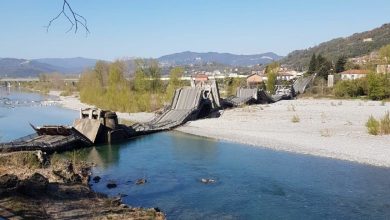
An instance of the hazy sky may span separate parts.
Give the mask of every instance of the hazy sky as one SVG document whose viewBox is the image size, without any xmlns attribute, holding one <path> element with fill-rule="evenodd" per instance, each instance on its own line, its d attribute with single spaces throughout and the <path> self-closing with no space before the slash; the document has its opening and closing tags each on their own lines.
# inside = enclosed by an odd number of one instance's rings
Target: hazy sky
<svg viewBox="0 0 390 220">
<path fill-rule="evenodd" d="M 116 58 L 131 57 L 156 57 L 170 53 L 186 51 L 206 52 L 210 51 L 246 54 L 273 52 L 284 55 L 296 49 L 303 49 L 333 38 L 347 36 L 354 33 L 372 29 L 390 21 L 390 0 L 297 0 L 293 1 L 279 0 L 155 0 L 68 0 L 75 11 L 87 18 L 91 33 L 86 37 L 82 28 L 77 34 L 65 33 L 69 25 L 64 17 L 55 22 L 47 34 L 44 25 L 61 10 L 63 0 L 0 0 L 0 57 L 33 58 L 60 57 L 74 57 L 78 56 L 111 60 Z"/>
</svg>

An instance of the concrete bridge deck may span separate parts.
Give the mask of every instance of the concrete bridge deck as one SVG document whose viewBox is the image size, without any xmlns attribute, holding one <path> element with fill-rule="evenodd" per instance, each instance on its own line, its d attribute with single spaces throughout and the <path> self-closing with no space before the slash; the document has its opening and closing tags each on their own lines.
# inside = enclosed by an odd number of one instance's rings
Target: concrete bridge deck
<svg viewBox="0 0 390 220">
<path fill-rule="evenodd" d="M 171 104 L 169 108 L 165 110 L 162 114 L 156 117 L 151 121 L 146 123 L 133 125 L 133 129 L 137 132 L 151 132 L 171 129 L 185 123 L 189 120 L 193 120 L 204 116 L 209 114 L 213 109 L 213 105 L 212 100 L 209 99 L 211 91 L 198 87 L 189 87 L 176 90 Z M 220 106 L 216 106 L 217 108 Z"/>
</svg>

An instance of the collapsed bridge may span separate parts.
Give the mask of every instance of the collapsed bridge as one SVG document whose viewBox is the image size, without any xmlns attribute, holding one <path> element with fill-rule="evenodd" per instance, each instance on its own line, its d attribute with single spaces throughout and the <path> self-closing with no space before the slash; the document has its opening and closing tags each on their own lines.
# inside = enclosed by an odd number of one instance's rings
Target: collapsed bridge
<svg viewBox="0 0 390 220">
<path fill-rule="evenodd" d="M 84 147 L 91 146 L 93 143 L 87 138 L 82 134 L 72 127 L 58 126 L 44 126 L 42 127 L 33 127 L 36 133 L 22 137 L 7 143 L 0 143 L 0 152 L 25 151 L 40 150 L 46 152 L 64 151 L 72 149 L 76 146 L 80 147 Z"/>
<path fill-rule="evenodd" d="M 0 152 L 4 152 L 34 150 L 41 150 L 45 152 L 63 151 L 71 148 L 92 146 L 97 144 L 112 143 L 155 132 L 172 129 L 185 123 L 190 120 L 194 120 L 206 117 L 217 112 L 221 107 L 218 87 L 216 81 L 212 81 L 208 83 L 195 84 L 191 87 L 180 88 L 176 90 L 170 106 L 165 109 L 162 113 L 149 122 L 141 124 L 137 123 L 131 126 L 127 126 L 119 123 L 116 113 L 114 112 L 91 108 L 80 110 L 80 118 L 75 120 L 74 125 L 69 127 L 61 126 L 53 126 L 33 127 L 36 133 L 15 140 L 7 143 L 0 143 Z"/>
<path fill-rule="evenodd" d="M 253 88 L 237 88 L 236 96 L 231 96 L 223 100 L 224 106 L 229 107 L 237 107 L 246 104 L 257 104 L 274 103 L 281 100 L 286 99 L 291 99 L 299 94 L 303 94 L 313 81 L 316 75 L 311 76 L 304 76 L 300 77 L 294 81 L 294 83 L 290 86 L 277 85 L 273 95 L 269 93 L 263 89 Z"/>
<path fill-rule="evenodd" d="M 183 124 L 188 121 L 206 117 L 215 112 L 221 108 L 218 86 L 216 82 L 212 80 L 211 84 L 199 84 L 188 87 L 181 88 L 176 90 L 170 106 L 160 115 L 149 122 L 143 124 L 139 123 L 132 126 L 132 127 L 136 132 L 145 133 L 171 129 Z"/>
<path fill-rule="evenodd" d="M 237 107 L 246 104 L 258 104 L 273 103 L 278 101 L 282 99 L 283 95 L 271 95 L 267 92 L 261 89 L 253 88 L 238 88 L 237 91 L 236 96 L 231 96 L 224 100 L 224 105 L 227 107 Z"/>
<path fill-rule="evenodd" d="M 316 76 L 316 74 L 311 75 L 313 76 L 304 76 L 300 77 L 293 83 L 293 87 L 294 91 L 298 94 L 303 94 L 305 91 L 310 85 L 314 80 Z"/>
</svg>

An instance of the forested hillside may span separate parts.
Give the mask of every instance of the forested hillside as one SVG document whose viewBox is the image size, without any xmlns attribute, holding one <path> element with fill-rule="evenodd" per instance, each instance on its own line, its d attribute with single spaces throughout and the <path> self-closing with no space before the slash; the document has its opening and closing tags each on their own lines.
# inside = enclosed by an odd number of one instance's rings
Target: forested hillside
<svg viewBox="0 0 390 220">
<path fill-rule="evenodd" d="M 292 52 L 285 57 L 282 61 L 283 64 L 286 64 L 300 70 L 304 70 L 307 69 L 310 59 L 313 54 L 320 54 L 335 63 L 339 57 L 344 56 L 347 58 L 356 57 L 368 54 L 373 51 L 377 50 L 385 45 L 390 44 L 390 23 L 382 25 L 381 27 L 372 30 L 360 33 L 356 33 L 348 37 L 344 38 L 337 38 L 320 44 L 320 45 L 310 48 L 302 50 L 297 50 Z"/>
</svg>

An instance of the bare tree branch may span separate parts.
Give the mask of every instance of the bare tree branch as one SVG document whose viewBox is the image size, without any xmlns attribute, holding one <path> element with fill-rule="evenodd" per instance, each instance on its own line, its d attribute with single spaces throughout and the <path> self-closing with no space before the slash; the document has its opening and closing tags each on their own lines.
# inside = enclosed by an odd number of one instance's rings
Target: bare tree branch
<svg viewBox="0 0 390 220">
<path fill-rule="evenodd" d="M 67 33 L 73 30 L 74 30 L 74 33 L 77 33 L 80 24 L 85 30 L 87 36 L 90 32 L 87 25 L 87 20 L 81 15 L 75 12 L 70 5 L 67 0 L 63 0 L 62 10 L 61 10 L 59 14 L 49 21 L 48 26 L 47 24 L 46 29 L 47 33 L 53 22 L 58 19 L 61 15 L 64 15 L 69 22 L 70 24 L 70 28 L 65 32 Z"/>
</svg>

